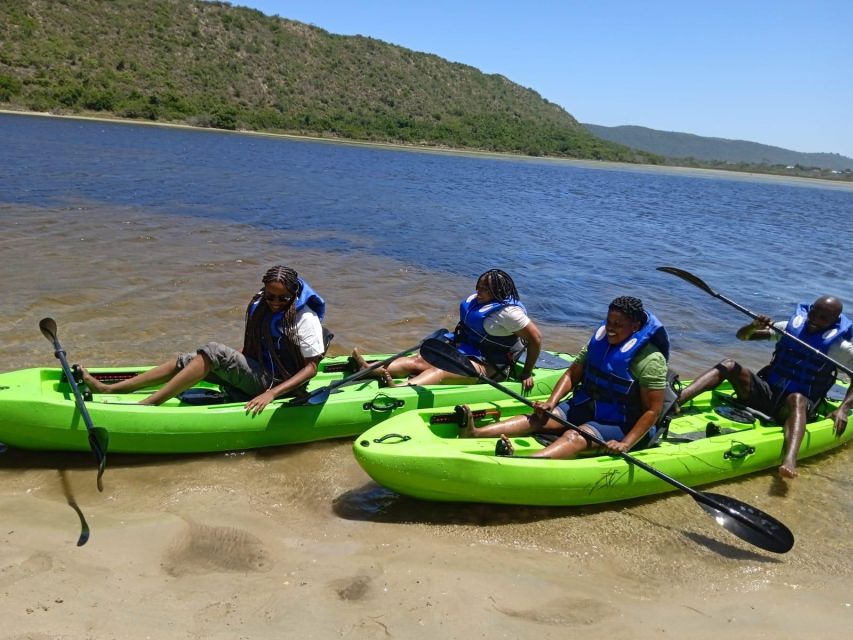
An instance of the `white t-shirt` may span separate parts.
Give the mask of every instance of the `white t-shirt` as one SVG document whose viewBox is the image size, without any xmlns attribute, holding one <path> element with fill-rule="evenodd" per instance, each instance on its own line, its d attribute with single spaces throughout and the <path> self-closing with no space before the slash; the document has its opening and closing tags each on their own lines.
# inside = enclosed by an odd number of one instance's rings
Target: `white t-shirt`
<svg viewBox="0 0 853 640">
<path fill-rule="evenodd" d="M 303 357 L 307 358 L 316 357 L 322 355 L 324 351 L 324 345 L 322 327 L 320 320 L 316 313 L 307 306 L 297 312 L 295 319 L 300 351 Z"/>
<path fill-rule="evenodd" d="M 829 348 L 827 355 L 848 368 L 853 368 L 853 343 L 846 340 L 836 340 Z M 784 331 L 787 327 L 787 321 L 778 321 L 773 324 L 778 329 Z M 776 342 L 783 336 L 774 331 L 771 334 L 771 339 Z"/>
<path fill-rule="evenodd" d="M 531 321 L 530 319 L 521 307 L 514 305 L 509 305 L 487 316 L 484 320 L 484 328 L 488 334 L 499 337 L 515 334 L 528 325 Z"/>
</svg>

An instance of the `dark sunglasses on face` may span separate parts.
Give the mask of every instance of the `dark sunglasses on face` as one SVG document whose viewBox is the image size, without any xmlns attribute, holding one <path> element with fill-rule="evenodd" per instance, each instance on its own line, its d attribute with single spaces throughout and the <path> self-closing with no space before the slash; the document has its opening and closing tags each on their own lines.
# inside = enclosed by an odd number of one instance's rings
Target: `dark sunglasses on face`
<svg viewBox="0 0 853 640">
<path fill-rule="evenodd" d="M 291 295 L 277 295 L 266 293 L 264 293 L 263 296 L 266 301 L 271 302 L 278 302 L 286 304 L 292 301 L 294 297 Z"/>
</svg>

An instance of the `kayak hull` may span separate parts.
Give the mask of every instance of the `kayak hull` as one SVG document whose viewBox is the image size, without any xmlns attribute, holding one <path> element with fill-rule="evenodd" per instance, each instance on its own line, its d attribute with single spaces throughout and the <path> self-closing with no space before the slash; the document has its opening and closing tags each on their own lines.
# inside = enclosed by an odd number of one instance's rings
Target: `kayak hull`
<svg viewBox="0 0 853 640">
<path fill-rule="evenodd" d="M 534 459 L 529 454 L 544 447 L 531 437 L 513 437 L 514 457 L 495 456 L 495 438 L 459 439 L 457 425 L 445 423 L 431 424 L 432 410 L 421 410 L 398 416 L 362 434 L 353 445 L 356 460 L 375 481 L 400 494 L 427 500 L 551 506 L 589 505 L 629 499 L 676 490 L 671 484 L 614 455 L 594 455 L 568 460 Z M 717 414 L 717 409 L 728 404 L 720 399 L 726 395 L 708 393 L 698 398 L 671 422 L 669 434 L 658 446 L 630 454 L 688 486 L 700 486 L 775 467 L 781 464 L 783 431 L 780 425 L 737 422 Z M 799 453 L 800 460 L 841 446 L 853 437 L 853 429 L 848 428 L 840 438 L 834 434 L 832 422 L 824 416 L 835 406 L 827 404 L 820 420 L 809 424 Z M 471 410 L 492 412 L 476 423 L 480 426 L 493 422 L 498 411 L 502 420 L 531 410 L 512 399 L 471 405 Z"/>
<path fill-rule="evenodd" d="M 399 413 L 416 409 L 453 406 L 461 402 L 487 401 L 500 395 L 487 384 L 381 388 L 377 380 L 369 378 L 336 389 L 323 404 L 315 405 L 294 405 L 288 399 L 274 401 L 259 415 L 247 414 L 242 402 L 196 406 L 173 399 L 157 407 L 135 404 L 154 389 L 124 395 L 96 395 L 85 403 L 94 425 L 108 430 L 110 452 L 158 454 L 214 452 L 274 446 L 353 436 Z M 0 374 L 0 442 L 23 449 L 89 451 L 86 427 L 70 389 L 59 368 L 34 368 Z M 323 359 L 318 375 L 310 383 L 309 390 L 318 389 L 352 374 L 345 357 Z M 536 369 L 533 394 L 549 394 L 563 369 Z M 132 375 L 148 367 L 129 367 L 121 369 L 90 369 L 94 375 Z M 203 383 L 198 388 L 214 390 L 214 386 Z M 562 353 L 566 367 L 571 358 Z M 388 356 L 376 355 L 367 359 L 380 359 Z M 519 391 L 519 383 L 510 383 Z"/>
</svg>

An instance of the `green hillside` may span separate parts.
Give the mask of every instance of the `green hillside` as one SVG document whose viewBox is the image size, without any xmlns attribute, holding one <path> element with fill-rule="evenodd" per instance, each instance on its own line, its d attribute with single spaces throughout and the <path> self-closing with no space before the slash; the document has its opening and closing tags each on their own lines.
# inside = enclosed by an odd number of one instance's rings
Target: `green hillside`
<svg viewBox="0 0 853 640">
<path fill-rule="evenodd" d="M 693 134 L 658 130 L 630 125 L 609 127 L 584 123 L 585 127 L 598 137 L 670 158 L 689 159 L 711 162 L 795 166 L 843 171 L 853 171 L 853 159 L 834 153 L 805 153 L 753 142 L 712 137 L 704 137 Z"/>
<path fill-rule="evenodd" d="M 0 13 L 0 107 L 50 112 L 102 114 L 219 128 L 294 133 L 359 140 L 636 162 L 658 162 L 659 157 L 594 137 L 565 110 L 500 75 L 486 75 L 472 67 L 361 36 L 339 36 L 305 24 L 222 3 L 183 0 L 1 0 Z"/>
</svg>

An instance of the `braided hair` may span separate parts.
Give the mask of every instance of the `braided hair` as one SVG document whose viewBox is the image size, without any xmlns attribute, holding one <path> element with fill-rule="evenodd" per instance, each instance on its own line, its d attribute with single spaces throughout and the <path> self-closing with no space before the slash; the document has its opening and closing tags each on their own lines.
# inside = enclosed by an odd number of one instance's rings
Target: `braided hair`
<svg viewBox="0 0 853 640">
<path fill-rule="evenodd" d="M 520 298 L 514 282 L 510 276 L 505 272 L 499 269 L 491 269 L 480 275 L 477 281 L 477 288 L 484 287 L 494 299 L 503 302 L 507 302 L 510 300 L 518 301 Z"/>
<path fill-rule="evenodd" d="M 629 296 L 622 296 L 614 299 L 609 305 L 608 310 L 615 310 L 620 312 L 633 322 L 637 322 L 644 323 L 647 318 L 642 301 L 637 298 Z"/>
<path fill-rule="evenodd" d="M 296 301 L 302 287 L 296 271 L 286 266 L 277 265 L 267 270 L 262 279 L 263 286 L 276 281 L 293 294 L 293 298 L 282 314 L 281 323 L 282 339 L 273 338 L 270 328 L 273 313 L 267 304 L 255 304 L 264 297 L 264 289 L 260 290 L 252 299 L 247 309 L 244 342 L 244 354 L 257 360 L 266 371 L 269 363 L 263 356 L 263 348 L 265 344 L 273 362 L 274 368 L 289 377 L 305 366 L 299 343 L 296 326 Z M 290 356 L 286 359 L 294 364 L 289 367 L 279 358 L 280 351 L 284 351 Z M 274 376 L 276 371 L 270 371 Z"/>
</svg>

